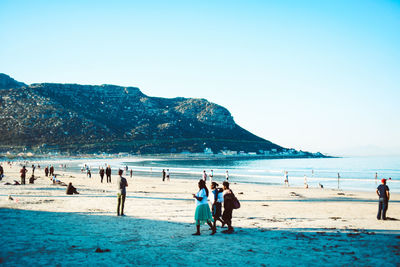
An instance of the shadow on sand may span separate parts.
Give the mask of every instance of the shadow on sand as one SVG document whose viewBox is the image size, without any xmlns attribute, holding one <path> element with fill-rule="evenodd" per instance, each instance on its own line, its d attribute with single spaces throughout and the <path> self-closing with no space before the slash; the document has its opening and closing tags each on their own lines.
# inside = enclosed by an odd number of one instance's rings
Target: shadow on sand
<svg viewBox="0 0 400 267">
<path fill-rule="evenodd" d="M 274 265 L 378 265 L 395 266 L 400 263 L 400 231 L 364 230 L 339 231 L 335 229 L 300 228 L 296 229 L 236 228 L 234 234 L 222 234 L 220 228 L 216 235 L 210 237 L 208 227 L 202 226 L 202 236 L 191 236 L 195 229 L 193 224 L 156 220 L 141 219 L 129 216 L 123 217 L 100 215 L 85 213 L 69 213 L 34 211 L 9 209 L 0 209 L 0 232 L 2 241 L 0 245 L 0 265 L 7 266 L 80 265 L 175 265 L 204 266 L 208 265 L 237 266 L 249 265 L 253 266 Z"/>
</svg>

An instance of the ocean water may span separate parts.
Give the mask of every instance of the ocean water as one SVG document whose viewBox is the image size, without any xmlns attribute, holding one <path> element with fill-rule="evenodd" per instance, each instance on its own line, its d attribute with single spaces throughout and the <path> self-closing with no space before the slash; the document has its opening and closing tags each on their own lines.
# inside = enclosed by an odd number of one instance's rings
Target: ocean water
<svg viewBox="0 0 400 267">
<path fill-rule="evenodd" d="M 223 159 L 156 159 L 143 159 L 139 158 L 127 159 L 97 160 L 86 163 L 95 169 L 92 174 L 97 175 L 99 165 L 110 164 L 114 170 L 127 166 L 137 174 L 154 177 L 161 177 L 162 169 L 170 169 L 171 179 L 187 178 L 192 179 L 201 179 L 203 170 L 210 174 L 210 170 L 214 170 L 214 180 L 221 182 L 225 179 L 225 172 L 229 171 L 229 181 L 234 182 L 255 183 L 275 185 L 284 185 L 284 171 L 288 172 L 290 186 L 304 186 L 305 176 L 309 187 L 319 187 L 320 183 L 325 188 L 358 191 L 375 191 L 382 178 L 391 179 L 386 182 L 392 192 L 400 193 L 400 157 L 347 157 L 343 158 L 323 158 L 301 159 L 243 159 L 239 160 Z M 378 179 L 374 179 L 377 172 Z M 340 176 L 338 185 L 338 172 Z M 79 166 L 83 165 L 82 161 Z"/>
</svg>

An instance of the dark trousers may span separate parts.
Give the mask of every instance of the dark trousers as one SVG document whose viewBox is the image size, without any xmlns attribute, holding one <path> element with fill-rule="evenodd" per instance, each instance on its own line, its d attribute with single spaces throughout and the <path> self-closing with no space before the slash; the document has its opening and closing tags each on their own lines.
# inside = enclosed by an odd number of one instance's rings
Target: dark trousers
<svg viewBox="0 0 400 267">
<path fill-rule="evenodd" d="M 101 183 L 103 183 L 103 181 L 104 175 L 100 175 L 101 177 Z"/>
<path fill-rule="evenodd" d="M 232 213 L 233 209 L 229 209 L 225 208 L 223 213 L 222 218 L 225 224 L 226 223 L 228 225 L 228 229 L 231 229 L 232 228 L 231 223 L 232 225 Z"/>
<path fill-rule="evenodd" d="M 378 211 L 377 218 L 378 219 L 380 220 L 381 218 L 385 220 L 386 218 L 386 214 L 388 207 L 388 200 L 386 200 L 382 198 L 380 198 L 379 201 L 379 207 Z M 382 218 L 381 216 L 382 214 Z"/>
<path fill-rule="evenodd" d="M 107 175 L 107 183 L 111 183 L 111 175 Z"/>
<path fill-rule="evenodd" d="M 118 192 L 117 198 L 118 198 L 117 215 L 123 215 L 124 213 L 124 206 L 126 195 L 122 194 L 119 194 Z M 121 210 L 120 208 L 121 205 Z"/>
<path fill-rule="evenodd" d="M 21 176 L 21 184 L 25 184 L 25 181 L 26 177 L 25 176 Z"/>
</svg>

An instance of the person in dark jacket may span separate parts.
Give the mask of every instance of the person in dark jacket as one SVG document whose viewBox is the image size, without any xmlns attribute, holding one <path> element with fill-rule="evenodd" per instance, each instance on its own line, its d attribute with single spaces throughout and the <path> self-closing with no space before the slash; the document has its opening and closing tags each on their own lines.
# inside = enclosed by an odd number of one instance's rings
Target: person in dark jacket
<svg viewBox="0 0 400 267">
<path fill-rule="evenodd" d="M 51 164 L 50 169 L 50 176 L 53 176 L 54 174 L 54 168 Z"/>
<path fill-rule="evenodd" d="M 107 180 L 107 183 L 111 183 L 111 173 L 112 173 L 110 165 L 109 164 L 105 171 Z"/>
<path fill-rule="evenodd" d="M 381 182 L 382 184 L 378 186 L 376 192 L 379 197 L 379 206 L 378 211 L 377 218 L 379 221 L 382 217 L 383 220 L 386 220 L 386 214 L 388 207 L 388 202 L 390 198 L 389 188 L 386 184 L 386 179 L 382 179 Z"/>
<path fill-rule="evenodd" d="M 101 167 L 99 172 L 101 179 L 101 183 L 103 183 L 103 180 L 105 172 L 103 167 Z"/>
<path fill-rule="evenodd" d="M 117 216 L 124 216 L 124 205 L 126 197 L 126 188 L 128 185 L 126 178 L 122 177 L 123 171 L 121 168 L 118 173 L 119 175 L 119 177 L 117 179 L 117 197 L 118 201 L 117 208 Z M 121 210 L 120 208 L 121 206 Z"/>
<path fill-rule="evenodd" d="M 228 181 L 224 181 L 223 183 L 223 187 L 224 191 L 223 190 L 224 202 L 224 211 L 222 217 L 223 222 L 228 225 L 228 229 L 223 231 L 221 232 L 230 234 L 234 232 L 234 230 L 232 226 L 232 218 L 233 204 L 234 196 L 232 191 L 229 187 L 229 183 Z"/>
<path fill-rule="evenodd" d="M 67 187 L 66 192 L 67 195 L 79 194 L 80 193 L 76 191 L 78 190 L 73 186 L 71 182 L 70 182 Z"/>
<path fill-rule="evenodd" d="M 48 178 L 49 173 L 49 169 L 47 165 L 44 170 L 46 178 L 47 176 Z"/>
</svg>

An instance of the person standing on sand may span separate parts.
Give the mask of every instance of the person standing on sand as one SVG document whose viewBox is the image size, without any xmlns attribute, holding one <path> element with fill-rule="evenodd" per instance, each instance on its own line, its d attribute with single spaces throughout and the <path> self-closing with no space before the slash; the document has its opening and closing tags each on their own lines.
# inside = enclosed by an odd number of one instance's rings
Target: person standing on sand
<svg viewBox="0 0 400 267">
<path fill-rule="evenodd" d="M 230 180 L 229 179 L 229 174 L 227 169 L 226 171 L 226 181 Z"/>
<path fill-rule="evenodd" d="M 119 176 L 117 179 L 117 187 L 118 191 L 117 196 L 118 201 L 117 210 L 117 216 L 125 216 L 124 213 L 124 207 L 126 196 L 126 187 L 128 187 L 128 184 L 126 178 L 122 177 L 123 171 L 121 168 L 118 172 Z M 121 210 L 120 208 L 121 206 Z"/>
<path fill-rule="evenodd" d="M 105 172 L 106 173 L 107 183 L 111 183 L 111 173 L 112 173 L 110 165 L 108 165 Z"/>
<path fill-rule="evenodd" d="M 21 184 L 25 184 L 26 174 L 28 171 L 25 167 L 24 165 L 20 171 L 21 183 Z"/>
<path fill-rule="evenodd" d="M 34 175 L 35 169 L 36 168 L 34 164 L 32 164 L 32 175 Z"/>
<path fill-rule="evenodd" d="M 101 179 L 101 183 L 103 183 L 103 180 L 105 172 L 103 167 L 101 167 L 99 171 L 99 172 Z"/>
<path fill-rule="evenodd" d="M 376 171 L 375 176 L 375 184 L 377 184 L 378 178 L 378 173 Z"/>
<path fill-rule="evenodd" d="M 134 177 L 133 176 L 133 171 L 134 170 L 130 169 L 130 178 Z"/>
<path fill-rule="evenodd" d="M 46 178 L 47 176 L 48 178 L 49 173 L 49 169 L 47 165 L 44 170 Z"/>
<path fill-rule="evenodd" d="M 211 235 L 215 234 L 216 230 L 212 224 L 213 219 L 212 216 L 208 203 L 208 198 L 209 192 L 207 188 L 204 180 L 199 180 L 198 184 L 199 190 L 196 194 L 193 194 L 193 198 L 195 198 L 196 205 L 195 218 L 197 232 L 192 235 L 200 235 L 200 225 L 206 222 L 212 229 L 212 231 Z"/>
<path fill-rule="evenodd" d="M 211 170 L 210 173 L 209 178 L 210 176 L 210 181 L 212 184 L 213 180 L 213 170 Z"/>
<path fill-rule="evenodd" d="M 162 181 L 164 182 L 166 177 L 166 173 L 164 168 L 162 171 Z"/>
<path fill-rule="evenodd" d="M 285 180 L 284 178 L 284 183 L 288 188 L 289 186 L 288 175 L 288 171 L 284 171 L 284 176 Z"/>
<path fill-rule="evenodd" d="M 307 177 L 308 176 L 304 175 L 304 188 L 308 189 L 306 188 L 308 188 Z"/>
<path fill-rule="evenodd" d="M 170 180 L 170 173 L 168 168 L 166 172 L 166 177 L 169 182 Z"/>
<path fill-rule="evenodd" d="M 223 183 L 223 187 L 224 191 L 223 190 L 224 204 L 224 211 L 222 217 L 223 222 L 228 225 L 228 229 L 223 231 L 221 232 L 230 234 L 234 232 L 234 230 L 232 226 L 232 214 L 234 206 L 233 205 L 234 196 L 232 191 L 229 187 L 229 183 L 228 181 L 224 181 Z"/>
<path fill-rule="evenodd" d="M 379 221 L 382 217 L 383 220 L 386 220 L 386 214 L 388 207 L 388 202 L 390 198 L 389 188 L 386 184 L 386 179 L 382 179 L 381 182 L 382 184 L 378 186 L 376 192 L 379 197 L 379 206 L 378 211 L 377 218 Z"/>
<path fill-rule="evenodd" d="M 219 221 L 224 225 L 224 223 L 222 219 L 221 220 L 222 210 L 222 203 L 224 200 L 223 193 L 223 189 L 219 188 L 218 189 L 218 184 L 216 182 L 212 182 L 211 184 L 212 194 L 211 198 L 212 208 L 212 215 L 214 220 L 213 227 L 216 232 L 216 223 L 217 219 Z"/>
<path fill-rule="evenodd" d="M 54 175 L 54 168 L 51 164 L 50 169 L 50 176 Z"/>
</svg>

